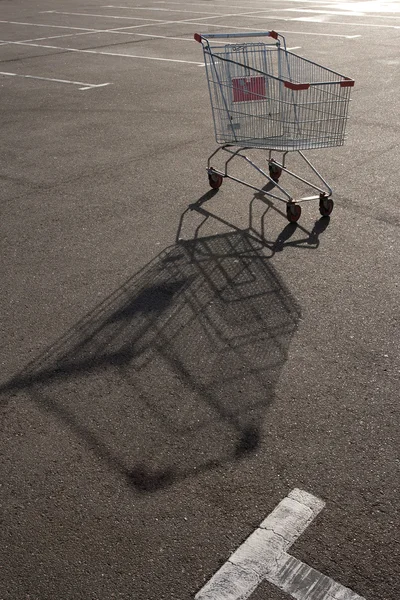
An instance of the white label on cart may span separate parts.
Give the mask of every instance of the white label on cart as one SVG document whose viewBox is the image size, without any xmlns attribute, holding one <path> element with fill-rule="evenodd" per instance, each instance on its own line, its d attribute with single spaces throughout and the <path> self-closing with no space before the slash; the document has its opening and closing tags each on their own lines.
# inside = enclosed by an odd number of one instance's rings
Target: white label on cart
<svg viewBox="0 0 400 600">
<path fill-rule="evenodd" d="M 292 556 L 287 551 L 294 542 L 305 530 L 325 505 L 321 499 L 301 490 L 295 489 L 279 503 L 273 511 L 234 553 L 222 567 L 196 595 L 194 600 L 246 600 L 263 581 L 268 581 L 297 600 L 366 600 L 360 596 Z"/>
</svg>

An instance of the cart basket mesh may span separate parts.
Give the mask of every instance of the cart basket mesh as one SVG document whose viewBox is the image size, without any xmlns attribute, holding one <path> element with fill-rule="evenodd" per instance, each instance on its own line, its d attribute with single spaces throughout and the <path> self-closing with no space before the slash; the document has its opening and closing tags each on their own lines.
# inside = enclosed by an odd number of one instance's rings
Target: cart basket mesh
<svg viewBox="0 0 400 600">
<path fill-rule="evenodd" d="M 350 93 L 353 81 L 337 73 L 275 45 L 253 42 L 210 47 L 207 43 L 203 48 L 217 143 L 282 150 L 296 150 L 338 146 L 344 143 Z"/>
</svg>

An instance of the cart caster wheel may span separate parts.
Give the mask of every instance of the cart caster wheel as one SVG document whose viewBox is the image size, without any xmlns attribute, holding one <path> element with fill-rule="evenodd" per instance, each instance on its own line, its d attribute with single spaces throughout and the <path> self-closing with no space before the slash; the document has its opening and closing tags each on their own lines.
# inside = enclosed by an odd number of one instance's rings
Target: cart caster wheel
<svg viewBox="0 0 400 600">
<path fill-rule="evenodd" d="M 269 163 L 269 174 L 271 178 L 274 182 L 278 183 L 280 177 L 282 173 L 282 168 L 281 168 L 277 165 L 273 163 Z"/>
<path fill-rule="evenodd" d="M 209 184 L 211 188 L 216 189 L 220 188 L 223 182 L 223 176 L 218 173 L 213 172 L 209 172 L 208 176 L 209 182 Z"/>
<path fill-rule="evenodd" d="M 287 205 L 287 217 L 288 221 L 292 223 L 296 223 L 299 219 L 301 215 L 301 207 L 297 204 L 291 203 Z"/>
<path fill-rule="evenodd" d="M 334 203 L 332 199 L 324 196 L 321 196 L 319 204 L 319 210 L 321 215 L 324 216 L 328 216 L 331 214 L 334 207 Z"/>
</svg>

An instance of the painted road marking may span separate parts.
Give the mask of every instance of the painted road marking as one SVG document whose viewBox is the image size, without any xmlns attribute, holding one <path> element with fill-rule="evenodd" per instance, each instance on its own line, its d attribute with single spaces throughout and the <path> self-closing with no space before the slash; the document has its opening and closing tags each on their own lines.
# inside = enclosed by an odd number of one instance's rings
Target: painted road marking
<svg viewBox="0 0 400 600">
<path fill-rule="evenodd" d="M 129 26 L 104 30 L 105 29 L 95 29 L 65 26 L 28 23 L 0 20 L 0 23 L 4 23 L 35 26 L 54 28 L 59 28 L 71 30 L 78 30 L 97 33 L 108 32 L 123 30 L 130 30 L 147 27 L 184 23 L 191 25 L 202 26 L 204 23 L 195 22 L 194 20 L 174 21 L 161 21 L 154 23 L 149 23 L 138 25 Z M 314 32 L 294 31 L 283 30 L 279 29 L 280 34 L 281 33 L 317 36 L 342 38 L 347 39 L 359 38 L 362 35 L 351 35 L 335 34 Z M 219 29 L 225 29 L 249 31 L 258 31 L 262 32 L 266 29 L 261 29 L 246 27 L 225 26 L 220 24 L 207 23 L 207 27 L 215 27 Z M 48 12 L 56 12 L 54 11 L 45 11 Z"/>
<path fill-rule="evenodd" d="M 152 8 L 144 7 L 121 6 L 113 5 L 104 5 L 100 7 L 102 8 L 134 10 L 154 11 L 161 12 L 175 12 L 189 14 L 206 14 L 208 15 L 216 13 L 213 13 L 202 11 L 182 10 L 176 9 L 160 8 L 150 7 Z M 181 6 L 186 6 L 185 4 Z"/>
<path fill-rule="evenodd" d="M 368 13 L 364 12 L 358 12 L 349 10 L 343 11 L 331 11 L 320 9 L 314 9 L 286 8 L 284 9 L 273 9 L 276 10 L 286 12 L 312 13 L 331 15 L 346 16 L 352 17 L 354 16 L 367 17 L 372 16 Z M 377 15 L 374 14 L 374 18 L 391 19 L 400 19 L 400 16 L 392 16 L 383 14 Z"/>
<path fill-rule="evenodd" d="M 62 39 L 60 38 L 88 35 L 94 35 L 100 33 L 108 33 L 120 35 L 124 35 L 144 37 L 152 38 L 157 39 L 162 39 L 174 41 L 180 41 L 189 42 L 193 45 L 193 37 L 188 38 L 168 36 L 157 35 L 153 34 L 148 34 L 135 32 L 121 31 L 111 29 L 109 30 L 100 30 L 96 32 L 88 31 L 77 33 L 64 34 L 55 36 L 44 37 L 34 38 L 30 39 L 18 40 L 19 43 L 26 42 L 44 41 L 54 39 Z M 219 43 L 223 46 L 223 42 L 214 42 L 217 44 Z M 125 42 L 128 44 L 130 42 Z"/>
<path fill-rule="evenodd" d="M 125 27 L 105 29 L 95 29 L 53 25 L 30 23 L 29 24 L 21 22 L 5 21 L 0 20 L 0 23 L 4 23 L 35 26 L 39 27 L 60 28 L 70 30 L 78 30 L 78 33 L 63 34 L 54 36 L 50 36 L 18 40 L 18 43 L 27 42 L 42 41 L 51 39 L 55 39 L 67 37 L 79 36 L 95 34 L 107 33 L 145 37 L 151 37 L 169 40 L 186 41 L 193 43 L 193 37 L 188 38 L 168 36 L 164 36 L 160 35 L 126 31 L 127 29 L 131 29 L 129 26 Z M 0 43 L 1 45 L 5 45 L 13 41 L 5 41 Z M 132 29 L 136 27 L 144 27 L 141 25 L 139 26 L 133 26 Z"/>
<path fill-rule="evenodd" d="M 95 88 L 104 87 L 112 84 L 111 83 L 93 84 L 61 79 L 50 78 L 30 75 L 20 74 L 5 72 L 0 72 L 0 75 L 5 76 L 19 77 L 24 78 L 40 80 L 74 85 L 83 86 L 78 89 L 83 90 L 87 90 Z"/>
<path fill-rule="evenodd" d="M 199 62 L 183 60 L 181 59 L 173 59 L 158 57 L 152 57 L 128 54 L 99 51 L 87 49 L 78 49 L 65 47 L 61 47 L 42 44 L 38 44 L 26 42 L 8 42 L 8 44 L 50 49 L 56 49 L 61 51 L 70 52 L 90 54 L 97 55 L 118 57 L 148 60 L 178 63 L 189 64 L 199 66 L 204 66 L 204 64 Z"/>
<path fill-rule="evenodd" d="M 120 29 L 132 29 L 156 26 L 161 26 L 173 24 L 192 24 L 192 19 L 176 20 L 165 20 L 135 17 L 114 16 L 108 15 L 97 15 L 86 13 L 78 13 L 62 12 L 53 10 L 51 11 L 40 11 L 43 13 L 48 13 L 65 15 L 84 16 L 92 16 L 105 18 L 124 19 L 135 21 L 152 21 L 148 23 L 117 28 Z M 207 17 L 200 17 L 198 20 L 202 21 L 216 18 L 241 16 L 241 14 L 223 14 L 219 15 L 215 14 Z M 250 15 L 254 13 L 245 13 Z M 193 23 L 197 25 L 199 23 Z"/>
<path fill-rule="evenodd" d="M 385 28 L 396 29 L 400 29 L 400 26 L 394 25 L 381 24 L 371 23 L 359 23 L 341 22 L 337 22 L 328 20 L 318 17 L 300 17 L 296 18 L 289 18 L 291 19 L 282 18 L 281 20 L 285 21 L 294 22 L 306 22 L 317 23 L 327 25 L 335 25 L 346 26 L 356 28 L 366 27 Z M 269 18 L 267 17 L 257 17 L 260 18 Z"/>
<path fill-rule="evenodd" d="M 130 20 L 151 21 L 157 23 L 167 24 L 180 23 L 184 23 L 192 19 L 179 20 L 173 21 L 166 21 L 161 19 L 157 19 L 138 17 L 133 17 L 99 14 L 67 12 L 61 11 L 50 10 L 48 11 L 41 11 L 41 13 L 47 13 L 64 15 L 73 16 L 83 16 L 114 19 Z M 243 16 L 250 16 L 254 14 L 258 14 L 259 10 L 258 11 L 247 13 L 220 14 L 214 13 L 211 16 L 209 12 L 207 17 L 201 17 L 197 20 L 205 20 L 217 18 L 221 18 Z"/>
<path fill-rule="evenodd" d="M 311 13 L 342 16 L 359 17 L 364 17 L 369 16 L 367 12 L 362 12 L 350 9 L 348 10 L 327 10 L 323 8 L 319 9 L 297 8 L 273 8 L 272 10 L 276 12 L 288 12 Z M 121 6 L 115 5 L 104 5 L 100 8 L 132 10 L 157 11 L 168 12 L 173 12 L 199 14 L 215 14 L 215 13 L 187 10 L 171 9 L 165 8 Z M 237 9 L 243 8 L 246 9 L 253 9 L 257 10 L 257 6 L 242 6 L 234 5 L 233 7 Z M 400 17 L 396 16 L 380 15 L 375 15 L 380 18 L 393 19 L 399 19 Z M 260 12 L 265 12 L 272 9 L 264 9 L 260 6 L 259 8 Z M 222 5 L 221 8 L 225 8 Z"/>
<path fill-rule="evenodd" d="M 269 15 L 265 16 L 261 13 L 268 12 L 263 10 L 253 13 L 245 13 L 235 15 L 237 16 L 244 16 L 251 15 L 259 19 L 283 21 L 284 22 L 305 22 L 316 23 L 324 25 L 335 25 L 346 26 L 354 28 L 363 27 L 387 28 L 396 29 L 400 29 L 400 26 L 394 25 L 371 23 L 337 22 L 328 20 L 328 16 L 324 17 L 323 15 L 319 16 L 295 17 L 285 17 L 273 15 Z M 280 31 L 280 28 L 276 28 Z"/>
<path fill-rule="evenodd" d="M 47 27 L 48 28 L 58 28 L 72 30 L 88 31 L 95 32 L 100 31 L 102 30 L 84 28 L 82 27 L 63 26 L 61 25 L 39 24 L 35 23 L 17 22 L 5 20 L 0 20 L 0 23 L 13 24 L 21 25 L 26 26 Z"/>
<path fill-rule="evenodd" d="M 366 600 L 364 598 L 293 557 L 287 551 L 311 523 L 326 504 L 317 497 L 298 489 L 294 489 L 276 507 L 273 511 L 234 553 L 222 567 L 196 595 L 194 600 L 246 600 L 263 581 L 268 581 L 297 600 Z"/>
<path fill-rule="evenodd" d="M 321 5 L 341 8 L 345 8 L 351 10 L 360 10 L 360 2 L 339 2 L 335 0 L 329 0 L 321 2 L 314 0 L 269 0 L 280 5 L 287 3 L 288 4 L 292 3 Z M 381 12 L 395 13 L 400 12 L 400 8 L 394 4 L 378 2 L 362 2 L 362 10 L 369 13 Z M 182 5 L 181 2 L 170 0 L 154 0 L 154 4 L 173 5 Z M 190 5 L 197 6 L 208 6 L 207 2 L 191 2 Z M 221 3 L 216 0 L 214 0 L 213 5 L 222 7 L 226 6 L 226 3 Z M 253 8 L 257 6 L 240 6 L 235 4 L 234 8 Z M 255 4 L 255 0 L 252 0 L 252 4 Z M 264 5 L 262 1 L 259 2 Z"/>
<path fill-rule="evenodd" d="M 84 13 L 76 13 L 52 10 L 45 11 L 40 11 L 41 13 L 54 14 L 73 16 L 80 16 L 104 18 L 137 21 L 151 21 L 142 27 L 146 27 L 154 25 L 161 25 L 191 23 L 192 19 L 174 20 L 170 20 L 166 21 L 161 19 L 157 19 L 138 17 L 133 17 Z M 259 9 L 257 11 L 223 14 L 218 14 L 214 13 L 208 16 L 196 18 L 199 21 L 204 21 L 221 18 L 234 17 L 256 16 L 261 12 L 266 12 Z M 279 17 L 271 16 L 270 19 L 279 19 Z M 141 28 L 141 25 L 137 26 Z"/>
<path fill-rule="evenodd" d="M 382 12 L 395 13 L 400 11 L 396 6 L 389 6 L 395 10 L 387 10 L 388 7 L 383 7 L 382 3 L 379 2 L 374 5 L 369 3 L 363 3 L 363 11 L 368 14 L 377 12 L 382 13 Z M 351 11 L 356 10 L 358 13 L 359 7 L 359 3 L 342 3 L 334 1 L 335 2 L 324 2 L 321 4 L 325 7 L 342 8 Z M 314 0 L 272 0 L 280 6 L 281 6 L 283 2 L 291 3 L 312 4 L 319 4 Z M 154 4 L 173 5 L 182 5 L 181 2 L 172 1 L 156 0 Z M 234 8 L 252 9 L 256 9 L 257 5 L 236 5 L 235 3 Z M 207 3 L 201 2 L 192 2 L 190 6 L 209 6 Z M 214 1 L 213 3 L 213 7 L 221 8 L 225 8 L 227 4 L 220 4 Z M 266 4 L 262 3 L 257 8 L 264 8 Z M 354 9 L 350 8 L 354 5 Z"/>
<path fill-rule="evenodd" d="M 253 12 L 226 14 L 214 14 L 211 16 L 198 18 L 199 21 L 208 20 L 217 18 L 238 17 L 255 16 L 259 19 L 266 19 L 270 21 L 275 19 L 285 22 L 309 22 L 327 25 L 336 25 L 354 27 L 368 27 L 383 28 L 400 29 L 400 26 L 371 23 L 355 23 L 327 21 L 319 17 L 305 17 L 287 18 L 273 15 L 262 16 L 261 12 L 267 12 L 264 10 L 260 10 Z M 76 13 L 51 10 L 49 11 L 40 11 L 43 13 L 47 13 L 74 16 L 87 16 L 91 17 L 140 21 L 152 21 L 144 26 L 150 26 L 156 23 L 160 25 L 184 23 L 188 23 L 192 20 L 165 21 L 157 19 L 108 15 L 84 13 Z M 249 29 L 247 28 L 235 28 L 238 29 Z M 331 34 L 319 34 L 322 35 L 333 35 Z M 339 36 L 342 37 L 349 37 L 347 36 Z"/>
<path fill-rule="evenodd" d="M 362 37 L 360 34 L 354 35 L 335 34 L 314 32 L 296 31 L 283 30 L 279 28 L 279 33 L 316 36 L 331 37 L 350 39 Z M 233 29 L 243 31 L 265 32 L 265 28 L 261 29 L 252 28 L 248 27 L 242 27 L 226 26 L 218 24 L 207 23 L 207 27 L 215 27 L 219 29 Z M 200 23 L 192 21 L 186 24 L 197 25 L 201 26 L 205 23 Z"/>
</svg>

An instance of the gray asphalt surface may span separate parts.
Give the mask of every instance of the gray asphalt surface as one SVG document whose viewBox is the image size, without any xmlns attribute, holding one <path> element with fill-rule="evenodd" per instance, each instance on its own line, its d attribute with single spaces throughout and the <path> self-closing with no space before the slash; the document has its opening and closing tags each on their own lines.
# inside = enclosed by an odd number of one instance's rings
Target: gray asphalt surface
<svg viewBox="0 0 400 600">
<path fill-rule="evenodd" d="M 1 362 L 1 600 L 108 599 L 166 600 L 191 598 L 294 486 L 323 498 L 327 506 L 292 548 L 292 554 L 369 600 L 400 599 L 400 423 L 399 228 L 400 2 L 354 5 L 363 14 L 345 15 L 344 4 L 311 2 L 162 2 L 129 0 L 107 8 L 99 1 L 0 1 L 0 66 L 1 76 Z M 309 153 L 334 189 L 335 208 L 330 219 L 320 220 L 316 203 L 305 203 L 298 228 L 288 225 L 284 215 L 261 201 L 249 189 L 227 180 L 218 193 L 210 193 L 205 169 L 207 158 L 215 146 L 201 47 L 191 39 L 194 32 L 218 31 L 218 27 L 285 30 L 289 48 L 355 79 L 346 146 Z M 282 593 L 265 582 L 253 595 L 254 600 L 282 600 Z M 265 243 L 256 242 L 243 232 L 251 225 L 264 233 Z M 109 85 L 81 91 L 82 84 L 99 85 Z M 98 31 L 124 27 L 123 33 Z"/>
</svg>

